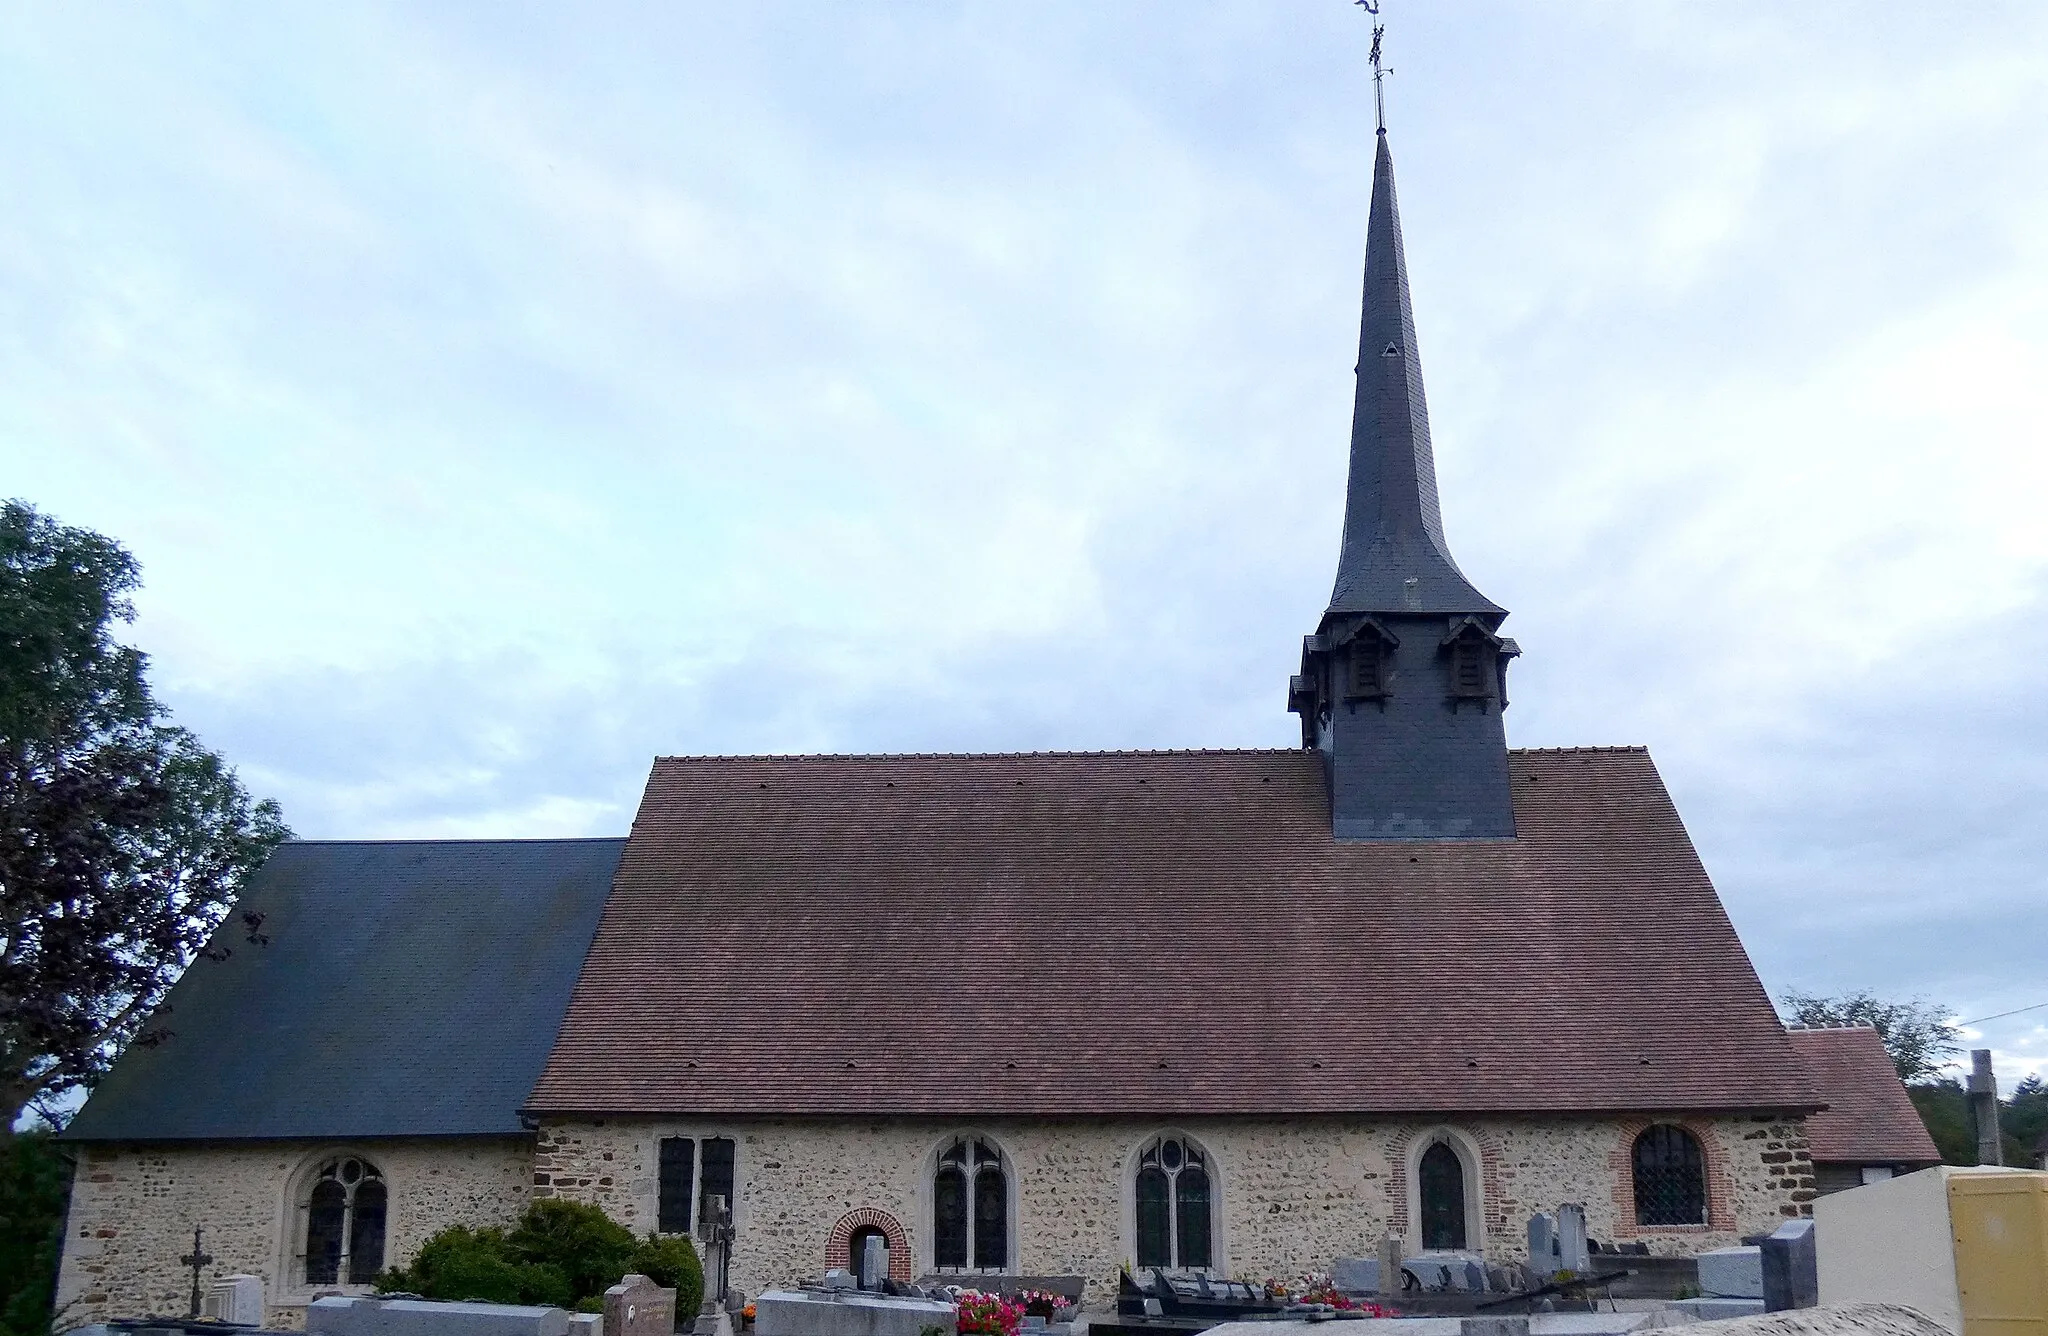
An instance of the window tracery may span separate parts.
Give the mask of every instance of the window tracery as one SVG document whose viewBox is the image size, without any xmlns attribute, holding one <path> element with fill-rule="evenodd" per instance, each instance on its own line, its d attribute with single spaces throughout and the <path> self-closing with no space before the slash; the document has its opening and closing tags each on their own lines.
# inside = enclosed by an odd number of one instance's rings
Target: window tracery
<svg viewBox="0 0 2048 1336">
<path fill-rule="evenodd" d="M 939 1269 L 1003 1270 L 1008 1264 L 1009 1191 L 1007 1165 L 999 1149 L 983 1138 L 956 1137 L 939 1154 L 932 1181 L 934 1264 Z"/>
<path fill-rule="evenodd" d="M 1213 1264 L 1212 1185 L 1206 1153 L 1185 1138 L 1166 1134 L 1153 1140 L 1141 1150 L 1134 1182 L 1134 1215 L 1137 1266 L 1174 1269 L 1207 1269 Z"/>
<path fill-rule="evenodd" d="M 344 1284 L 367 1285 L 384 1267 L 388 1188 L 379 1169 L 358 1155 L 342 1155 L 330 1158 L 316 1170 L 299 1203 L 304 1247 L 300 1265 L 303 1283 L 309 1286 Z"/>
</svg>

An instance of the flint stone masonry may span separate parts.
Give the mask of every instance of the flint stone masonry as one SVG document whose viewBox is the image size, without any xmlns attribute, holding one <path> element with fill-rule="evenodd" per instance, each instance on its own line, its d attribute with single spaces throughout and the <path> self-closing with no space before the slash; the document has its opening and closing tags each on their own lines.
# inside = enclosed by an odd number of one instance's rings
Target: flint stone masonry
<svg viewBox="0 0 2048 1336">
<path fill-rule="evenodd" d="M 664 1136 L 731 1136 L 737 1141 L 732 1286 L 747 1293 L 804 1283 L 848 1259 L 829 1250 L 833 1224 L 860 1207 L 886 1212 L 903 1226 L 911 1275 L 933 1273 L 929 1173 L 941 1143 L 970 1130 L 1001 1147 L 1011 1166 L 1013 1273 L 1084 1275 L 1090 1305 L 1113 1299 L 1119 1262 L 1135 1257 L 1127 1179 L 1131 1157 L 1143 1142 L 1166 1131 L 1188 1135 L 1208 1151 L 1215 1179 L 1218 1268 L 1230 1275 L 1297 1274 L 1328 1258 L 1370 1256 L 1388 1230 L 1412 1236 L 1398 1150 L 1443 1123 L 1439 1120 L 1305 1116 L 1289 1119 L 959 1121 L 916 1118 L 548 1121 L 535 1148 L 533 1194 L 592 1202 L 637 1233 L 653 1229 L 657 1215 L 657 1142 Z M 1533 1116 L 1450 1120 L 1481 1149 L 1483 1185 L 1474 1248 L 1496 1263 L 1526 1259 L 1525 1221 L 1562 1201 L 1584 1202 L 1591 1237 L 1645 1242 L 1653 1254 L 1675 1256 L 1726 1245 L 1807 1213 L 1811 1172 L 1800 1120 L 1773 1116 L 1674 1117 L 1701 1138 L 1708 1155 L 1715 1216 L 1710 1225 L 1638 1229 L 1627 1168 L 1634 1134 L 1647 1121 Z M 1796 1159 L 1767 1165 L 1761 1156 L 1790 1148 Z"/>
<path fill-rule="evenodd" d="M 328 1154 L 357 1153 L 378 1166 L 390 1190 L 386 1264 L 407 1262 L 427 1236 L 451 1224 L 508 1225 L 525 1209 L 530 1191 L 531 1151 L 527 1137 L 415 1139 L 331 1143 L 302 1141 L 79 1147 L 56 1302 L 81 1322 L 153 1314 L 184 1314 L 189 1306 L 192 1273 L 176 1260 L 190 1251 L 192 1226 L 205 1226 L 205 1250 L 215 1259 L 203 1280 L 243 1273 L 263 1278 L 266 1326 L 299 1327 L 312 1292 L 286 1281 L 299 1225 L 285 1197 L 294 1177 Z"/>
<path fill-rule="evenodd" d="M 378 1300 L 345 1296 L 317 1299 L 306 1310 L 306 1330 L 310 1336 L 569 1336 L 569 1314 L 560 1308 L 409 1300 Z"/>
</svg>

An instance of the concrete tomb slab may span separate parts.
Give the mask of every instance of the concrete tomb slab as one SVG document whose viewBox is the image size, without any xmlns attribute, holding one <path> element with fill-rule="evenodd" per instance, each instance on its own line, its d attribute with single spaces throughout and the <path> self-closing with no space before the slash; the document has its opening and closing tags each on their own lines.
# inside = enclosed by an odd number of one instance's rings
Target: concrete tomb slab
<svg viewBox="0 0 2048 1336">
<path fill-rule="evenodd" d="M 1702 1321 L 1706 1321 L 1762 1315 L 1765 1311 L 1762 1298 L 1705 1297 L 1675 1301 L 1668 1305 L 1667 1312 L 1684 1314 Z"/>
<path fill-rule="evenodd" d="M 316 1300 L 306 1309 L 306 1330 L 310 1336 L 569 1336 L 569 1314 L 560 1308 L 465 1302 L 440 1302 L 421 1300 L 385 1300 L 337 1296 Z"/>
<path fill-rule="evenodd" d="M 891 1297 L 848 1290 L 804 1291 L 768 1291 L 756 1297 L 755 1336 L 918 1336 L 927 1327 L 938 1327 L 949 1336 L 956 1331 L 957 1313 L 953 1304 L 942 1300 Z"/>
</svg>

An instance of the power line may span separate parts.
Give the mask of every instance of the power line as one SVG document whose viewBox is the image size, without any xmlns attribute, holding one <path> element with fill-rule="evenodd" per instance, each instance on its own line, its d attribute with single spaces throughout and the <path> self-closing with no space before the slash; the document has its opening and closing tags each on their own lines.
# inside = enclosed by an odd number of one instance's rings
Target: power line
<svg viewBox="0 0 2048 1336">
<path fill-rule="evenodd" d="M 2028 1012 L 2048 1007 L 2048 1002 L 2044 1002 L 1973 1020 L 1955 1022 L 1958 1027 L 1971 1026 Z"/>
</svg>

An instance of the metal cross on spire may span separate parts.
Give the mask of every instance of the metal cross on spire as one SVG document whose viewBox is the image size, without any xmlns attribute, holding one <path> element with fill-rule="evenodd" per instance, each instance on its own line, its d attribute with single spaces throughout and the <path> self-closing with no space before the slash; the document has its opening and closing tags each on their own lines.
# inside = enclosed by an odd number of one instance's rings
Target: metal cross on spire
<svg viewBox="0 0 2048 1336">
<path fill-rule="evenodd" d="M 1369 59 L 1372 64 L 1377 134 L 1386 135 L 1386 124 L 1384 110 L 1383 81 L 1386 75 L 1393 72 L 1391 68 L 1382 66 L 1382 44 L 1384 25 L 1378 22 L 1382 0 L 1353 0 L 1356 4 L 1374 18 Z"/>
</svg>

